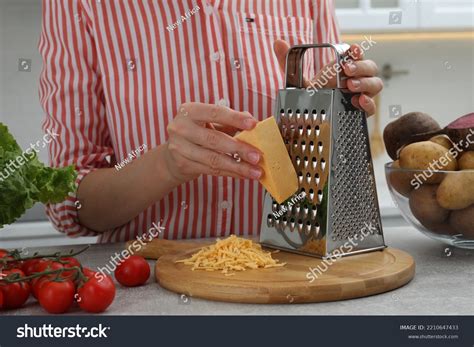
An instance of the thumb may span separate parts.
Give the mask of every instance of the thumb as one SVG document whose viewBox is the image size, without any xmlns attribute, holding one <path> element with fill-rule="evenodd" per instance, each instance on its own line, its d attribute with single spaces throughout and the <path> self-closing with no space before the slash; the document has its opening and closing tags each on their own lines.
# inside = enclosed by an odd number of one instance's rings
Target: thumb
<svg viewBox="0 0 474 347">
<path fill-rule="evenodd" d="M 276 55 L 279 65 L 281 71 L 284 76 L 286 64 L 286 56 L 290 48 L 290 46 L 287 41 L 281 40 L 276 40 L 273 46 L 275 55 Z"/>
<path fill-rule="evenodd" d="M 277 58 L 282 75 L 285 77 L 286 59 L 290 47 L 289 43 L 283 40 L 275 40 L 273 48 L 274 48 L 274 52 Z M 310 86 L 310 82 L 307 80 L 306 76 L 303 76 L 303 83 L 304 87 Z M 292 82 L 296 83 L 296 80 Z"/>
</svg>

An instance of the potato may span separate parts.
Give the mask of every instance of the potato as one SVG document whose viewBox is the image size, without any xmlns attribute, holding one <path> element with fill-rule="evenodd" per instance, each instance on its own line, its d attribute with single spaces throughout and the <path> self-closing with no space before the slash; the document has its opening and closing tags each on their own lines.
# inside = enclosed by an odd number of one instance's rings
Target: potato
<svg viewBox="0 0 474 347">
<path fill-rule="evenodd" d="M 462 170 L 474 170 L 474 151 L 470 151 L 463 153 L 461 157 L 458 161 L 459 169 Z"/>
<path fill-rule="evenodd" d="M 409 172 L 397 171 L 391 171 L 388 176 L 388 180 L 390 184 L 397 192 L 406 197 L 408 197 L 413 189 L 413 185 L 410 183 L 413 178 L 413 174 Z M 398 159 L 392 163 L 392 168 L 396 169 L 400 168 Z"/>
<path fill-rule="evenodd" d="M 458 210 L 466 208 L 474 203 L 474 170 L 464 170 L 453 173 L 447 174 L 439 186 L 437 193 L 437 201 L 444 208 L 452 210 Z"/>
<path fill-rule="evenodd" d="M 434 173 L 439 170 L 444 170 L 453 171 L 457 169 L 457 161 L 448 149 L 436 143 L 429 141 L 422 141 L 420 142 L 410 144 L 403 148 L 400 153 L 400 167 L 408 169 L 425 170 L 424 172 L 416 173 L 415 176 L 420 185 L 425 182 L 431 184 L 440 183 L 444 176 L 444 173 Z"/>
<path fill-rule="evenodd" d="M 465 238 L 470 239 L 474 239 L 474 204 L 464 209 L 453 211 L 450 216 L 449 221 L 450 224 L 457 232 L 462 234 Z"/>
<path fill-rule="evenodd" d="M 439 124 L 429 115 L 421 112 L 410 112 L 400 117 L 387 125 L 384 130 L 383 135 L 384 143 L 388 154 L 393 160 L 397 160 L 399 158 L 398 153 L 403 146 L 417 141 L 428 140 L 431 136 L 429 134 L 440 130 L 441 128 Z M 427 134 L 421 137 L 420 134 Z"/>
<path fill-rule="evenodd" d="M 444 135 L 439 135 L 432 137 L 429 141 L 436 143 L 444 147 L 449 150 L 450 149 L 453 147 L 453 143 L 451 141 L 448 136 Z"/>
<path fill-rule="evenodd" d="M 428 228 L 444 223 L 448 219 L 449 211 L 440 206 L 437 201 L 436 196 L 438 185 L 424 185 L 412 191 L 409 198 L 409 206 L 414 216 L 419 220 L 421 224 Z"/>
</svg>

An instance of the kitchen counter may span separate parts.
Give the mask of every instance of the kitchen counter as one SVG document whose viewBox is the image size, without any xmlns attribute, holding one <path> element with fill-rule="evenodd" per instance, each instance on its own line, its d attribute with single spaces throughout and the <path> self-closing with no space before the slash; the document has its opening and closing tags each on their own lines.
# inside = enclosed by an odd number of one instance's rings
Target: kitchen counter
<svg viewBox="0 0 474 347">
<path fill-rule="evenodd" d="M 416 260 L 416 274 L 414 279 L 405 286 L 394 291 L 369 297 L 328 303 L 276 305 L 258 305 L 215 302 L 194 298 L 190 298 L 165 290 L 155 283 L 152 276 L 145 286 L 127 289 L 117 284 L 117 294 L 114 302 L 104 314 L 113 315 L 360 315 L 474 315 L 474 251 L 462 250 L 448 247 L 428 238 L 412 228 L 408 227 L 385 227 L 384 231 L 387 245 L 406 251 Z M 84 265 L 93 269 L 104 266 L 109 263 L 111 255 L 124 249 L 124 244 L 109 244 L 107 245 L 92 245 L 90 249 L 78 257 Z M 45 313 L 36 302 L 31 299 L 23 309 L 2 312 L 2 315 L 41 315 Z M 60 246 L 54 248 L 54 251 L 67 251 L 72 247 Z M 86 314 L 75 307 L 71 314 Z M 52 248 L 40 248 L 41 252 L 47 252 L 53 249 Z M 154 261 L 150 261 L 153 270 Z M 74 246 L 75 250 L 80 246 Z"/>
</svg>

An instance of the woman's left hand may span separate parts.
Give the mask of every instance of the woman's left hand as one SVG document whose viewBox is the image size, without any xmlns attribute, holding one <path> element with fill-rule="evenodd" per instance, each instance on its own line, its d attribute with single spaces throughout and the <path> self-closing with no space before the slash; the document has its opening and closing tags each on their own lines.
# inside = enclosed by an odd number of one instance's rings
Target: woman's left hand
<svg viewBox="0 0 474 347">
<path fill-rule="evenodd" d="M 383 82 L 377 75 L 378 69 L 376 63 L 371 60 L 364 60 L 363 51 L 359 45 L 355 44 L 350 46 L 350 58 L 349 63 L 342 65 L 342 73 L 346 77 L 347 87 L 350 91 L 357 94 L 353 96 L 351 101 L 354 106 L 363 110 L 370 116 L 374 114 L 376 107 L 373 98 L 376 95 L 383 89 Z M 321 77 L 324 72 L 336 71 L 332 66 L 336 62 L 332 62 L 322 68 L 310 83 L 306 78 L 304 82 L 306 88 L 312 85 L 311 84 L 320 86 L 325 81 L 325 88 L 334 88 L 336 85 L 336 75 L 331 75 L 329 79 Z M 274 44 L 274 51 L 276 55 L 283 74 L 285 73 L 286 55 L 290 47 L 286 41 L 278 40 Z"/>
</svg>

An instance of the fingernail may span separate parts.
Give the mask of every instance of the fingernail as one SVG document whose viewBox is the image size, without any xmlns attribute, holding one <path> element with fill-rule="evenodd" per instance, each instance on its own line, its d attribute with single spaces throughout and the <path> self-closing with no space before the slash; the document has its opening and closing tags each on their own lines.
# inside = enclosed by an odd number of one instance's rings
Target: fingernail
<svg viewBox="0 0 474 347">
<path fill-rule="evenodd" d="M 352 79 L 353 90 L 354 89 L 356 90 L 359 89 L 360 85 L 360 81 L 356 79 Z"/>
<path fill-rule="evenodd" d="M 251 169 L 250 172 L 251 177 L 255 179 L 256 179 L 260 178 L 261 174 L 261 170 L 257 169 Z"/>
<path fill-rule="evenodd" d="M 246 129 L 250 129 L 253 128 L 256 122 L 256 120 L 252 118 L 249 118 L 244 121 L 244 125 Z"/>
<path fill-rule="evenodd" d="M 350 63 L 346 65 L 349 71 L 352 73 L 356 71 L 356 65 L 351 63 Z"/>
<path fill-rule="evenodd" d="M 259 162 L 260 158 L 260 157 L 259 153 L 255 152 L 251 152 L 248 154 L 248 158 L 251 163 L 256 164 Z"/>
</svg>

